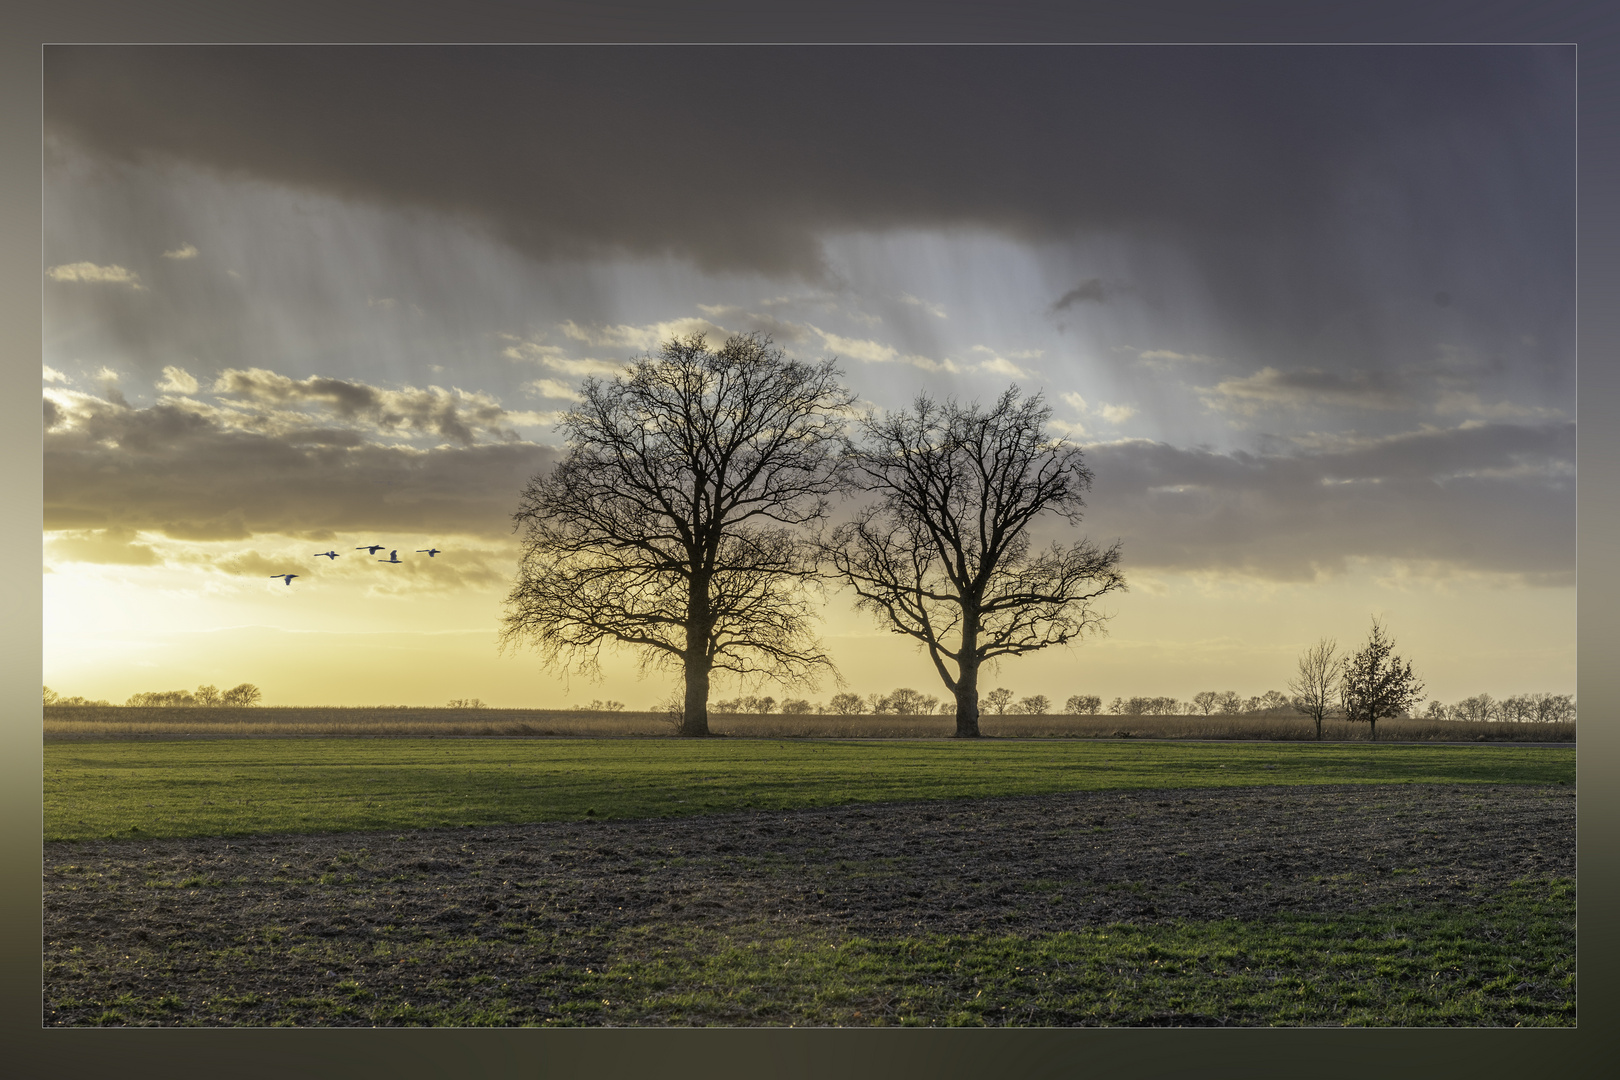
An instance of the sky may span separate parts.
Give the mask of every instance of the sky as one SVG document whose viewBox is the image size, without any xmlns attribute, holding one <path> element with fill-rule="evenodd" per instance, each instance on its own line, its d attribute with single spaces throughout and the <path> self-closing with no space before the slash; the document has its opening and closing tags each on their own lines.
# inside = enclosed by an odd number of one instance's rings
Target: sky
<svg viewBox="0 0 1620 1080">
<path fill-rule="evenodd" d="M 1081 446 L 1095 478 L 1081 534 L 1121 546 L 1129 592 L 1109 598 L 1105 636 L 1004 663 L 985 683 L 1061 700 L 1283 689 L 1301 651 L 1323 636 L 1354 648 L 1379 616 L 1436 698 L 1575 691 L 1575 67 L 1572 47 L 48 47 L 44 49 L 44 681 L 61 693 L 120 701 L 136 691 L 255 682 L 275 705 L 437 704 L 471 696 L 502 706 L 562 707 L 608 697 L 644 709 L 668 698 L 676 682 L 620 656 L 600 683 L 543 672 L 533 656 L 496 649 L 498 623 L 517 560 L 511 520 L 523 482 L 558 458 L 557 420 L 586 376 L 608 377 L 673 334 L 762 332 L 798 359 L 835 358 L 867 408 L 903 408 L 920 392 L 988 402 L 1011 382 L 1051 404 L 1053 432 Z M 945 693 L 926 657 L 830 591 L 821 635 L 849 690 Z M 838 684 L 810 690 L 767 686 L 759 692 L 824 700 Z"/>
</svg>

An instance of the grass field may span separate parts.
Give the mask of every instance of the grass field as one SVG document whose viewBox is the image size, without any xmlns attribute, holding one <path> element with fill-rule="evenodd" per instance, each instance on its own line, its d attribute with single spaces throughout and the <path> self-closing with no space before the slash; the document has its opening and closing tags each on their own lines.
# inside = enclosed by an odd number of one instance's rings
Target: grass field
<svg viewBox="0 0 1620 1080">
<path fill-rule="evenodd" d="M 131 977 L 116 991 L 48 998 L 47 1021 L 115 1025 L 597 1026 L 602 1025 L 994 1026 L 1125 1025 L 1565 1026 L 1575 1022 L 1572 881 L 1520 882 L 1504 892 L 1416 910 L 1393 906 L 1373 910 L 1149 925 L 1112 924 L 1044 935 L 915 935 L 883 939 L 748 924 L 717 929 L 671 922 L 613 930 L 584 927 L 511 927 L 492 933 L 383 933 L 360 946 L 315 935 L 298 938 L 290 925 L 266 925 L 249 940 L 210 950 L 184 940 L 160 948 L 137 942 L 120 949 Z M 280 995 L 230 984 L 228 974 L 292 967 L 328 968 L 328 978 L 303 993 Z M 48 978 L 68 980 L 98 958 L 78 950 L 47 965 Z M 199 971 L 222 974 L 212 988 L 191 990 Z M 518 953 L 548 958 L 539 970 L 511 962 Z"/>
<path fill-rule="evenodd" d="M 45 751 L 46 911 L 44 1023 L 51 1025 L 542 1026 L 659 1025 L 1139 1025 L 1566 1026 L 1574 1023 L 1573 746 L 1045 741 L 810 742 L 800 739 L 243 738 L 49 743 Z M 1096 800 L 1077 810 L 998 797 L 1048 795 Z M 812 807 L 819 818 L 772 814 Z"/>
<path fill-rule="evenodd" d="M 105 738 L 331 736 L 412 737 L 529 736 L 542 737 L 638 737 L 672 735 L 674 726 L 667 714 L 515 709 L 266 707 L 262 708 L 156 708 L 53 706 L 44 709 L 44 735 L 47 741 L 96 740 Z M 983 716 L 980 729 L 986 737 L 1087 739 L 1125 737 L 1164 739 L 1314 741 L 1314 724 L 1299 713 L 1195 716 L 1029 715 Z M 750 738 L 830 738 L 903 739 L 948 738 L 955 732 L 951 716 L 740 715 L 711 713 L 711 730 L 717 735 Z M 1576 723 L 1511 723 L 1439 721 L 1414 718 L 1380 721 L 1380 741 L 1479 741 L 1574 742 Z M 1330 719 L 1322 725 L 1326 742 L 1370 742 L 1368 726 Z"/>
<path fill-rule="evenodd" d="M 1573 748 L 1423 746 L 1419 745 L 1030 742 L 839 743 L 786 740 L 468 740 L 404 738 L 57 743 L 45 746 L 44 811 L 46 840 L 335 832 L 570 820 L 686 816 L 745 809 L 784 809 L 917 799 L 964 799 L 1102 789 L 1193 788 L 1352 783 L 1508 783 L 1574 785 Z"/>
</svg>

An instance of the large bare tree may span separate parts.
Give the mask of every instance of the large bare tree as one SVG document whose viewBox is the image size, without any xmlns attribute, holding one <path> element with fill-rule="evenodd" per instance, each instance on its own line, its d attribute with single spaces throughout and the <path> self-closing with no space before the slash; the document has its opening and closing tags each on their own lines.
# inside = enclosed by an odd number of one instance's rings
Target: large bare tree
<svg viewBox="0 0 1620 1080">
<path fill-rule="evenodd" d="M 1296 710 L 1314 719 L 1317 740 L 1321 741 L 1323 720 L 1327 713 L 1340 699 L 1340 681 L 1343 674 L 1344 658 L 1338 655 L 1334 639 L 1322 638 L 1299 657 L 1296 677 L 1286 685 L 1294 697 L 1292 703 Z"/>
<path fill-rule="evenodd" d="M 811 633 L 815 610 L 804 588 L 816 575 L 814 551 L 798 530 L 821 519 L 840 478 L 846 418 L 852 399 L 833 360 L 812 365 L 792 360 L 758 335 L 733 336 L 715 350 L 700 335 L 668 342 L 617 378 L 585 381 L 582 401 L 563 417 L 567 454 L 548 474 L 530 480 L 514 518 L 522 537 L 522 557 L 503 623 L 503 645 L 532 644 L 550 667 L 595 672 L 605 644 L 638 649 L 644 664 L 675 667 L 684 677 L 681 735 L 706 736 L 711 673 L 715 670 L 801 683 L 831 665 Z"/>
<path fill-rule="evenodd" d="M 1103 627 L 1105 617 L 1092 602 L 1124 587 L 1118 543 L 1104 550 L 1084 539 L 1033 551 L 1030 528 L 1045 514 L 1077 527 L 1092 477 L 1077 447 L 1050 438 L 1045 429 L 1051 413 L 1038 394 L 1025 400 L 1013 386 L 989 409 L 919 396 L 911 410 L 862 420 L 863 444 L 854 457 L 855 483 L 876 497 L 827 539 L 823 546 L 837 575 L 854 589 L 861 607 L 874 613 L 894 631 L 920 641 L 955 700 L 956 736 L 979 736 L 979 672 L 985 662 L 1069 643 Z"/>
<path fill-rule="evenodd" d="M 1411 665 L 1393 652 L 1395 642 L 1375 617 L 1367 643 L 1344 662 L 1342 681 L 1342 700 L 1348 719 L 1354 722 L 1369 722 L 1371 740 L 1376 742 L 1376 722 L 1381 719 L 1400 716 L 1423 696 L 1423 685 L 1414 674 Z"/>
</svg>

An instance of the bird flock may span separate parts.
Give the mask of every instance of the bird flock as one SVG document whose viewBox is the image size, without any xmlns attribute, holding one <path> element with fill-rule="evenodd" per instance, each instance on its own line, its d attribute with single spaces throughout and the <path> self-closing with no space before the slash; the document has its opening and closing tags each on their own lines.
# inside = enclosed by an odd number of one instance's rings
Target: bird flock
<svg viewBox="0 0 1620 1080">
<path fill-rule="evenodd" d="M 356 551 L 366 551 L 373 556 L 386 546 L 381 544 L 357 546 Z M 404 561 L 398 558 L 398 549 L 393 549 L 387 559 L 376 559 L 375 561 L 390 564 L 400 564 Z M 268 575 L 273 579 L 283 579 L 285 585 L 290 586 L 292 580 L 302 575 L 294 573 Z M 311 557 L 325 557 L 334 562 L 341 554 L 332 549 L 326 552 L 316 553 Z M 426 553 L 430 559 L 441 553 L 441 549 L 431 547 L 427 549 L 416 549 L 416 553 Z"/>
</svg>

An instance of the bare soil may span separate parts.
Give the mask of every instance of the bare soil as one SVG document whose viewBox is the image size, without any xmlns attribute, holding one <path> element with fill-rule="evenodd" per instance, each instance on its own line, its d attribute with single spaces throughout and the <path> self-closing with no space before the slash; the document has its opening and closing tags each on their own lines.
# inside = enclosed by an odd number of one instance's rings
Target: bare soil
<svg viewBox="0 0 1620 1080">
<path fill-rule="evenodd" d="M 334 981 L 377 973 L 379 944 L 451 938 L 488 945 L 477 952 L 481 972 L 506 981 L 602 963 L 611 932 L 637 926 L 736 925 L 873 937 L 974 933 L 1035 935 L 1089 925 L 1236 918 L 1456 902 L 1471 890 L 1495 891 L 1511 881 L 1575 875 L 1575 793 L 1565 786 L 1347 785 L 1089 793 L 731 814 L 675 819 L 458 828 L 415 832 L 45 844 L 44 854 L 44 1021 L 49 1025 L 93 1023 L 101 1005 L 121 993 L 201 1001 L 228 995 L 260 1001 L 268 1019 L 276 1002 L 330 992 Z M 407 998 L 469 975 L 466 950 L 434 953 L 389 976 Z M 537 929 L 567 944 L 553 952 L 523 947 Z M 208 1022 L 207 1017 L 176 1015 L 172 1023 Z"/>
</svg>

